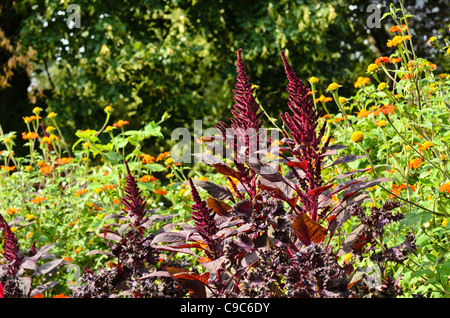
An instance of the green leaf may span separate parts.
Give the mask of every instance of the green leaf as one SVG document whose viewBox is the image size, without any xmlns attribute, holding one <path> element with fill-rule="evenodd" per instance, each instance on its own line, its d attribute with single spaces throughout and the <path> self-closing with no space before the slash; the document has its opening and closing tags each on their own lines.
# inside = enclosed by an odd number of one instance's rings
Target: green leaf
<svg viewBox="0 0 450 318">
<path fill-rule="evenodd" d="M 166 171 L 166 167 L 160 164 L 154 163 L 149 163 L 151 164 L 146 164 L 142 166 L 147 169 L 150 172 L 157 172 Z"/>
<path fill-rule="evenodd" d="M 103 154 L 104 159 L 109 162 L 115 165 L 119 163 L 120 161 L 120 156 L 115 152 L 111 152 L 113 151 L 106 153 Z"/>
</svg>

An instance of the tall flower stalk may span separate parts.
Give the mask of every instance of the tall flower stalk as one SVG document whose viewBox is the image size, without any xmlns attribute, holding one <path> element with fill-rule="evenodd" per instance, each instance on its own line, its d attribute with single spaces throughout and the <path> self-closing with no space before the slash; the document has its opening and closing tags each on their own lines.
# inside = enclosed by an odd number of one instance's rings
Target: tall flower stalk
<svg viewBox="0 0 450 318">
<path fill-rule="evenodd" d="M 125 197 L 120 199 L 123 205 L 124 205 L 126 210 L 125 212 L 129 214 L 134 221 L 134 225 L 139 226 L 142 220 L 145 215 L 146 199 L 141 195 L 141 191 L 138 186 L 135 178 L 131 173 L 127 162 L 125 160 L 125 165 L 127 170 L 126 185 L 124 190 L 125 192 Z M 143 228 L 140 227 L 140 230 L 143 231 Z"/>
<path fill-rule="evenodd" d="M 326 122 L 317 134 L 317 127 L 320 116 L 319 111 L 314 106 L 314 101 L 309 92 L 310 91 L 296 75 L 292 67 L 287 60 L 282 50 L 281 55 L 288 80 L 287 90 L 289 94 L 289 98 L 288 105 L 293 114 L 285 113 L 279 114 L 287 129 L 283 130 L 284 137 L 291 142 L 287 142 L 290 147 L 292 155 L 305 164 L 301 168 L 305 176 L 303 177 L 299 176 L 295 169 L 292 169 L 297 178 L 300 188 L 304 191 L 299 191 L 303 212 L 311 212 L 313 219 L 317 218 L 316 210 L 317 202 L 317 196 L 306 193 L 323 185 L 321 174 L 322 151 L 320 145 L 321 139 L 324 135 L 326 127 Z M 325 141 L 324 147 L 328 146 L 330 138 Z"/>
<path fill-rule="evenodd" d="M 218 231 L 214 218 L 214 213 L 212 209 L 208 207 L 206 202 L 202 200 L 196 188 L 195 187 L 191 178 L 189 178 L 189 182 L 191 189 L 192 196 L 194 203 L 192 207 L 192 216 L 194 220 L 196 229 L 201 237 L 202 237 L 208 248 L 205 252 L 210 259 L 213 260 L 218 258 L 220 253 L 217 242 L 214 238 L 214 236 Z"/>
</svg>

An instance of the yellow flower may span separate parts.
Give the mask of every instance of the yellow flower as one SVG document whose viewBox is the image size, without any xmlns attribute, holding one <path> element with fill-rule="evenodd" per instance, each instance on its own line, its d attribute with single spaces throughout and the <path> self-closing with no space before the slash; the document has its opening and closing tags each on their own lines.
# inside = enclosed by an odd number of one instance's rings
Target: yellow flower
<svg viewBox="0 0 450 318">
<path fill-rule="evenodd" d="M 88 148 L 92 145 L 90 142 L 87 142 L 83 144 L 83 147 L 87 149 Z"/>
<path fill-rule="evenodd" d="M 392 39 L 388 40 L 387 45 L 389 47 L 397 46 L 398 45 L 402 43 L 403 41 L 411 39 L 411 37 L 412 36 L 408 35 L 404 37 L 399 35 L 397 36 L 396 36 Z"/>
<path fill-rule="evenodd" d="M 344 97 L 339 97 L 338 99 L 340 104 L 345 104 L 347 101 L 348 100 Z"/>
<path fill-rule="evenodd" d="M 10 231 L 13 233 L 17 231 L 17 227 L 14 227 L 14 226 L 10 228 Z"/>
<path fill-rule="evenodd" d="M 56 127 L 51 126 L 47 126 L 49 127 L 46 127 L 46 131 L 50 133 L 51 132 L 56 129 L 54 128 Z"/>
<path fill-rule="evenodd" d="M 448 223 L 447 219 L 444 219 L 441 224 L 444 228 L 445 227 L 449 224 Z"/>
<path fill-rule="evenodd" d="M 344 262 L 347 263 L 352 259 L 353 255 L 351 253 L 347 253 L 349 254 L 346 254 L 344 258 Z"/>
<path fill-rule="evenodd" d="M 108 125 L 105 129 L 106 133 L 107 132 L 111 131 L 116 128 L 110 125 Z"/>
<path fill-rule="evenodd" d="M 385 82 L 381 82 L 378 86 L 378 90 L 380 91 L 384 90 L 387 86 L 388 84 Z"/>
<path fill-rule="evenodd" d="M 47 116 L 48 118 L 52 118 L 56 117 L 57 114 L 54 112 L 50 112 Z"/>
<path fill-rule="evenodd" d="M 380 67 L 377 64 L 373 63 L 369 65 L 367 69 L 367 72 L 371 73 L 378 69 Z"/>
<path fill-rule="evenodd" d="M 383 120 L 379 120 L 381 121 L 377 121 L 375 125 L 379 127 L 385 127 L 387 124 L 387 122 Z"/>
<path fill-rule="evenodd" d="M 166 178 L 170 178 L 174 177 L 174 174 L 170 173 L 166 175 Z"/>
<path fill-rule="evenodd" d="M 39 107 L 35 107 L 32 112 L 36 114 L 39 114 L 42 110 L 43 109 Z"/>
<path fill-rule="evenodd" d="M 363 140 L 364 136 L 362 132 L 358 131 L 354 132 L 351 136 L 351 140 L 354 142 L 359 142 Z"/>
<path fill-rule="evenodd" d="M 53 134 L 52 133 L 49 137 L 50 141 L 55 140 L 57 141 L 61 139 L 57 136 Z"/>
<path fill-rule="evenodd" d="M 309 80 L 310 83 L 313 84 L 317 83 L 318 82 L 318 78 L 314 77 L 310 77 Z"/>
<path fill-rule="evenodd" d="M 75 251 L 75 253 L 79 253 L 82 249 L 82 247 L 77 247 Z"/>
<path fill-rule="evenodd" d="M 332 83 L 328 86 L 327 90 L 329 91 L 333 91 L 336 90 L 340 87 L 342 86 L 336 83 Z"/>
<path fill-rule="evenodd" d="M 32 214 L 28 214 L 26 218 L 28 221 L 32 220 L 36 217 Z"/>
<path fill-rule="evenodd" d="M 106 106 L 104 109 L 105 112 L 107 113 L 112 112 L 113 108 L 110 106 Z"/>
<path fill-rule="evenodd" d="M 426 150 L 434 145 L 433 142 L 427 141 L 422 145 L 422 147 L 425 151 Z"/>
</svg>

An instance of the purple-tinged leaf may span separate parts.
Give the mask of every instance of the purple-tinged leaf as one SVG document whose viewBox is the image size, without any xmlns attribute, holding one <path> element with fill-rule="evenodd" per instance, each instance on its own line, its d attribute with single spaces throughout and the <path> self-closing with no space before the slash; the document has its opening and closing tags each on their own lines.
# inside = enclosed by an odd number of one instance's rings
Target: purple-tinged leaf
<svg viewBox="0 0 450 318">
<path fill-rule="evenodd" d="M 210 195 L 216 199 L 221 200 L 230 199 L 234 201 L 233 195 L 229 189 L 227 187 L 220 185 L 207 181 L 197 180 L 193 180 L 193 183 L 208 192 L 209 196 Z"/>
<path fill-rule="evenodd" d="M 346 189 L 345 193 L 349 193 L 356 192 L 369 188 L 370 188 L 378 184 L 385 182 L 393 181 L 393 179 L 381 177 L 371 180 L 352 184 Z"/>
<path fill-rule="evenodd" d="M 192 155 L 198 158 L 204 163 L 210 165 L 219 164 L 223 164 L 223 161 L 215 156 L 209 153 L 194 153 Z"/>
<path fill-rule="evenodd" d="M 48 273 L 59 266 L 64 260 L 62 259 L 54 259 L 54 260 L 47 262 L 41 265 L 32 275 L 33 276 L 39 275 L 43 275 Z"/>
<path fill-rule="evenodd" d="M 155 236 L 152 241 L 151 244 L 156 244 L 162 242 L 166 243 L 179 242 L 186 242 L 186 237 L 187 239 L 188 233 L 185 231 L 181 231 L 177 232 L 163 232 Z"/>
<path fill-rule="evenodd" d="M 335 145 L 328 146 L 323 149 L 328 150 L 340 150 L 348 147 L 345 145 L 341 145 L 337 144 Z"/>
<path fill-rule="evenodd" d="M 336 177 L 336 179 L 342 179 L 353 175 L 354 174 L 361 172 L 363 172 L 373 169 L 371 168 L 364 168 L 366 169 L 361 169 L 348 172 L 344 173 L 341 174 Z"/>
<path fill-rule="evenodd" d="M 328 167 L 336 165 L 341 164 L 352 162 L 360 159 L 365 157 L 367 156 L 361 155 L 362 156 L 352 155 L 348 155 L 340 157 L 337 159 L 331 164 Z"/>
<path fill-rule="evenodd" d="M 308 246 L 312 243 L 318 244 L 324 240 L 327 234 L 327 229 L 322 226 L 318 223 L 310 218 L 306 213 L 299 213 L 295 218 L 292 227 L 296 235 L 304 245 Z"/>
<path fill-rule="evenodd" d="M 98 255 L 96 254 L 105 255 L 110 257 L 114 257 L 114 255 L 112 253 L 100 250 L 92 250 L 88 252 L 84 255 Z"/>
<path fill-rule="evenodd" d="M 32 297 L 36 295 L 44 293 L 44 292 L 49 290 L 58 284 L 60 283 L 57 281 L 50 281 L 35 288 L 31 291 L 30 296 Z"/>
<path fill-rule="evenodd" d="M 103 228 L 101 229 L 102 233 L 98 233 L 97 236 L 102 237 L 102 238 L 110 240 L 120 242 L 122 238 L 119 234 L 115 232 L 105 228 Z"/>
</svg>

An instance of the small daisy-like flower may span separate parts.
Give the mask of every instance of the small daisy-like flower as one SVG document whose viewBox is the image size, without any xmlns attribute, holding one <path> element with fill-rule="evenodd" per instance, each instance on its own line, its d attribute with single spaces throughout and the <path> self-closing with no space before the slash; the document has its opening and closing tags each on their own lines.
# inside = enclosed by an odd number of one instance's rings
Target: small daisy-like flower
<svg viewBox="0 0 450 318">
<path fill-rule="evenodd" d="M 351 140 L 354 142 L 359 142 L 363 140 L 364 136 L 364 135 L 361 131 L 358 131 L 354 132 L 351 136 Z"/>
<path fill-rule="evenodd" d="M 379 67 L 380 66 L 374 63 L 373 63 L 368 66 L 367 71 L 368 73 L 372 73 L 378 69 Z"/>
<path fill-rule="evenodd" d="M 450 182 L 449 182 L 442 184 L 439 188 L 439 192 L 446 192 L 450 193 Z"/>
<path fill-rule="evenodd" d="M 386 82 L 381 82 L 378 86 L 378 90 L 381 91 L 385 89 L 388 85 Z"/>
<path fill-rule="evenodd" d="M 387 124 L 387 122 L 383 120 L 379 120 L 381 121 L 376 121 L 376 124 L 375 125 L 379 127 L 385 127 Z"/>
<path fill-rule="evenodd" d="M 354 84 L 354 87 L 357 88 L 361 86 L 365 86 L 370 82 L 370 78 L 366 77 L 359 76 L 357 80 Z"/>
<path fill-rule="evenodd" d="M 434 145 L 433 142 L 427 141 L 423 143 L 422 148 L 424 150 L 426 150 Z"/>
<path fill-rule="evenodd" d="M 113 124 L 114 127 L 123 127 L 124 125 L 128 125 L 129 123 L 128 121 L 120 120 L 118 122 Z"/>
<path fill-rule="evenodd" d="M 332 83 L 328 86 L 327 90 L 330 91 L 334 91 L 338 89 L 338 88 L 342 86 L 336 83 Z"/>
<path fill-rule="evenodd" d="M 36 115 L 40 113 L 42 110 L 42 108 L 38 107 L 34 107 L 32 112 L 36 114 Z"/>
</svg>

